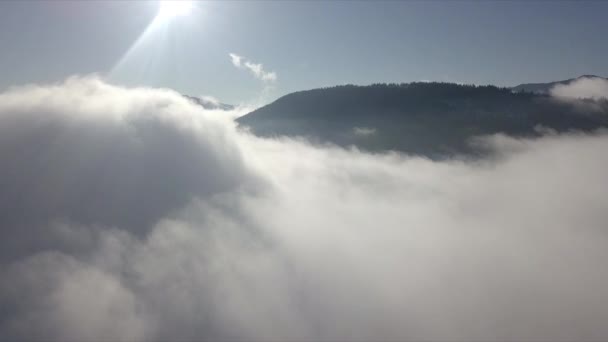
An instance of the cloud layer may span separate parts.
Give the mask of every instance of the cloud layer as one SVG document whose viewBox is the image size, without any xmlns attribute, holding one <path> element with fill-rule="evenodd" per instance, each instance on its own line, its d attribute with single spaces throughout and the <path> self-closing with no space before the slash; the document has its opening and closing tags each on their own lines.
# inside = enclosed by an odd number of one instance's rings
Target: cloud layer
<svg viewBox="0 0 608 342">
<path fill-rule="evenodd" d="M 553 87 L 550 91 L 550 95 L 562 98 L 569 98 L 592 99 L 596 100 L 601 99 L 608 99 L 608 80 L 600 77 L 582 77 L 567 84 L 559 84 Z"/>
<path fill-rule="evenodd" d="M 59 85 L 19 87 L 0 95 L 0 169 L 2 248 L 0 263 L 0 339 L 111 340 L 537 340 L 605 340 L 608 335 L 608 272 L 604 264 L 607 257 L 608 184 L 605 180 L 608 143 L 607 133 L 550 135 L 534 140 L 517 140 L 502 135 L 481 139 L 495 153 L 488 159 L 472 161 L 457 158 L 440 162 L 396 154 L 373 155 L 351 150 L 312 146 L 304 141 L 260 139 L 239 131 L 224 115 L 204 110 L 168 90 L 118 88 L 94 78 L 73 78 Z"/>
<path fill-rule="evenodd" d="M 251 61 L 246 58 L 233 53 L 229 54 L 232 64 L 236 67 L 240 69 L 248 70 L 254 77 L 265 82 L 275 82 L 277 79 L 277 74 L 274 72 L 270 72 L 266 71 L 261 63 L 255 63 Z"/>
</svg>

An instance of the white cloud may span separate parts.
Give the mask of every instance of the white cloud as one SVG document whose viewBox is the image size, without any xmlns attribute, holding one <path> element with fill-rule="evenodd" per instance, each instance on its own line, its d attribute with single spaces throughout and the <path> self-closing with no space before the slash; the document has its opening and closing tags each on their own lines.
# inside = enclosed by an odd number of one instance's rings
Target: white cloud
<svg viewBox="0 0 608 342">
<path fill-rule="evenodd" d="M 229 55 L 234 66 L 238 67 L 236 68 L 241 68 L 242 66 L 242 57 L 232 53 L 229 54 Z"/>
<path fill-rule="evenodd" d="M 247 70 L 253 74 L 257 78 L 263 81 L 268 82 L 273 82 L 277 80 L 277 75 L 275 72 L 271 72 L 265 71 L 263 65 L 260 63 L 254 63 L 250 61 L 244 57 L 232 53 L 229 54 L 233 65 L 238 68 Z"/>
<path fill-rule="evenodd" d="M 209 103 L 216 105 L 216 106 L 221 104 L 221 102 L 216 97 L 208 95 L 203 95 L 199 97 L 202 100 Z"/>
<path fill-rule="evenodd" d="M 583 77 L 566 84 L 559 84 L 555 86 L 549 91 L 552 96 L 563 98 L 598 99 L 608 99 L 608 80 L 598 77 Z"/>
<path fill-rule="evenodd" d="M 495 152 L 492 158 L 474 161 L 456 159 L 440 162 L 395 154 L 375 155 L 335 148 L 320 148 L 287 139 L 260 139 L 239 131 L 225 116 L 211 114 L 171 91 L 114 87 L 94 78 L 75 78 L 54 86 L 31 86 L 0 94 L 0 224 L 2 236 L 0 243 L 0 335 L 3 339 L 112 340 L 527 340 L 606 340 L 608 316 L 608 239 L 605 224 L 608 220 L 606 169 L 608 165 L 608 134 L 550 135 L 534 140 L 494 136 L 484 140 Z"/>
</svg>

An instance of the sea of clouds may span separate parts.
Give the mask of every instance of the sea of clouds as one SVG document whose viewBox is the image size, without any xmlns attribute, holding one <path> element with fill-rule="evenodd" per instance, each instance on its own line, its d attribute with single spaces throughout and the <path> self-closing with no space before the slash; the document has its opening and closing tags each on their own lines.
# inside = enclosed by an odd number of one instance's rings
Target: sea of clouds
<svg viewBox="0 0 608 342">
<path fill-rule="evenodd" d="M 457 157 L 439 162 L 395 153 L 373 154 L 327 146 L 314 146 L 303 140 L 258 138 L 238 129 L 230 114 L 203 109 L 171 90 L 115 87 L 96 77 L 73 77 L 60 84 L 12 88 L 0 96 L 0 340 L 117 341 L 121 340 L 328 341 L 411 341 L 600 340 L 608 339 L 608 180 L 608 136 L 607 132 L 551 134 L 535 139 L 519 139 L 498 135 L 478 140 L 493 152 L 484 160 Z"/>
</svg>

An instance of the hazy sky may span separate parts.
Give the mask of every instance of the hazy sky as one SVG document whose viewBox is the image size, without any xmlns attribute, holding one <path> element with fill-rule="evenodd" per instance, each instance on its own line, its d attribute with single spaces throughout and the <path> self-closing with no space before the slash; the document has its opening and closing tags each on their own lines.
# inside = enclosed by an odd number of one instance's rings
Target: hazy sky
<svg viewBox="0 0 608 342">
<path fill-rule="evenodd" d="M 421 80 L 432 80 L 504 85 L 565 79 L 583 74 L 608 75 L 608 46 L 605 42 L 608 26 L 605 16 L 608 11 L 608 2 L 489 2 L 340 2 L 197 2 L 193 13 L 153 27 L 135 44 L 156 16 L 158 5 L 155 1 L 84 2 L 36 1 L 5 1 L 0 3 L 0 89 L 29 82 L 55 82 L 74 74 L 100 73 L 116 83 L 169 87 L 191 95 L 212 95 L 227 103 L 267 101 L 292 91 L 344 83 L 405 82 Z M 240 68 L 234 65 L 230 53 L 242 56 Z M 276 73 L 276 80 L 261 80 L 260 74 Z M 245 66 L 248 60 L 250 66 L 259 67 L 258 77 Z"/>
</svg>

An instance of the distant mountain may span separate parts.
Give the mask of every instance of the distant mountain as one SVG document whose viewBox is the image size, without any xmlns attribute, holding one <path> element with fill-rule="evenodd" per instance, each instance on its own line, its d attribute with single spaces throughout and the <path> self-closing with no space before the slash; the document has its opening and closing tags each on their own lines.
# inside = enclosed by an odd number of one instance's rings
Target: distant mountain
<svg viewBox="0 0 608 342">
<path fill-rule="evenodd" d="M 608 81 L 608 79 L 599 76 L 593 75 L 583 75 L 578 77 L 565 80 L 546 83 L 535 83 L 521 84 L 517 86 L 510 88 L 516 92 L 520 92 L 524 91 L 529 92 L 544 94 L 548 94 L 551 89 L 552 88 L 557 85 L 566 85 L 574 81 L 587 78 L 601 78 Z"/>
<path fill-rule="evenodd" d="M 396 150 L 436 158 L 448 157 L 456 153 L 480 153 L 468 143 L 471 137 L 502 132 L 517 136 L 537 136 L 539 126 L 559 131 L 578 130 L 586 131 L 608 126 L 608 102 L 595 103 L 593 115 L 580 111 L 582 107 L 570 102 L 557 101 L 547 95 L 515 92 L 508 88 L 440 83 L 410 83 L 406 84 L 378 84 L 367 86 L 348 85 L 297 92 L 285 96 L 238 119 L 239 125 L 249 127 L 253 133 L 263 136 L 304 136 L 316 142 L 348 146 L 353 145 L 365 150 L 376 151 Z"/>
<path fill-rule="evenodd" d="M 235 108 L 234 106 L 203 98 L 196 97 L 192 96 L 184 95 L 183 96 L 206 109 L 211 110 L 222 110 L 227 111 L 232 110 Z"/>
</svg>

